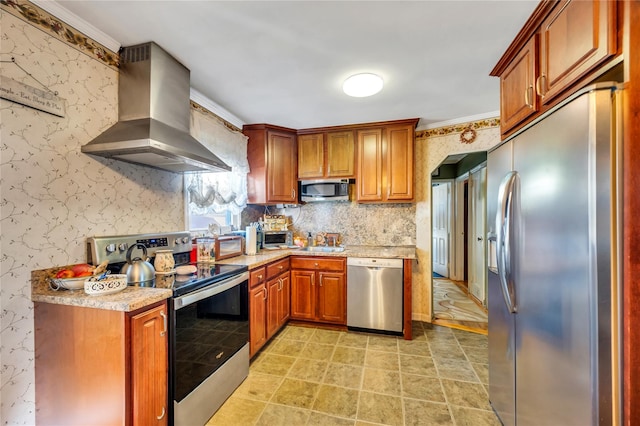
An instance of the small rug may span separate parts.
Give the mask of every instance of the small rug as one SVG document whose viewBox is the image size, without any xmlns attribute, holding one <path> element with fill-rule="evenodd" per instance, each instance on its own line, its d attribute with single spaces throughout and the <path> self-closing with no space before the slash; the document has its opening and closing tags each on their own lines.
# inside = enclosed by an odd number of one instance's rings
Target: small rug
<svg viewBox="0 0 640 426">
<path fill-rule="evenodd" d="M 435 272 L 433 272 L 433 278 L 443 278 L 445 277 Z"/>
<path fill-rule="evenodd" d="M 447 279 L 433 279 L 434 318 L 441 319 L 463 321 L 487 322 L 487 314 L 454 283 Z"/>
</svg>

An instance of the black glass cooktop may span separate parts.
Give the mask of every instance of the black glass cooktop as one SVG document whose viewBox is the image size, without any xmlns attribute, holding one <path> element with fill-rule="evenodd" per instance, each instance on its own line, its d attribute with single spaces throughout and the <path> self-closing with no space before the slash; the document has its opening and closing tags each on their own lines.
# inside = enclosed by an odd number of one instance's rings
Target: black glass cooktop
<svg viewBox="0 0 640 426">
<path fill-rule="evenodd" d="M 185 275 L 178 275 L 174 274 L 168 275 L 156 275 L 155 283 L 155 287 L 162 288 L 172 288 L 174 297 L 182 296 L 218 282 L 242 273 L 249 269 L 246 265 L 213 264 L 195 263 L 190 263 L 197 268 L 195 274 Z"/>
</svg>

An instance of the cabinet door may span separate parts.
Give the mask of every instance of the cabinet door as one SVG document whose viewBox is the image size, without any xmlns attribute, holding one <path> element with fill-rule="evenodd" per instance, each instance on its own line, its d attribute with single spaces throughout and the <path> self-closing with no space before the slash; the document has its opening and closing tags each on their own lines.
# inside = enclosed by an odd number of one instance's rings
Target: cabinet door
<svg viewBox="0 0 640 426">
<path fill-rule="evenodd" d="M 267 194 L 268 202 L 281 202 L 292 203 L 296 202 L 297 174 L 296 142 L 294 134 L 274 131 L 267 131 Z"/>
<path fill-rule="evenodd" d="M 361 130 L 357 132 L 358 149 L 357 201 L 382 201 L 382 168 L 383 164 L 382 129 L 377 127 L 377 129 Z"/>
<path fill-rule="evenodd" d="M 320 178 L 324 177 L 324 134 L 321 133 L 317 134 L 298 135 L 298 178 L 301 179 Z"/>
<path fill-rule="evenodd" d="M 291 318 L 295 319 L 312 320 L 316 318 L 316 300 L 315 271 L 307 271 L 291 270 Z"/>
<path fill-rule="evenodd" d="M 252 356 L 266 343 L 267 337 L 266 299 L 267 297 L 267 292 L 265 284 L 250 289 L 249 307 L 250 315 L 249 321 L 250 323 L 250 355 Z"/>
<path fill-rule="evenodd" d="M 538 35 L 536 34 L 523 48 L 504 71 L 500 78 L 501 114 L 501 132 L 504 134 L 516 125 L 539 110 L 539 98 L 536 94 L 534 86 L 538 68 Z"/>
<path fill-rule="evenodd" d="M 383 194 L 383 199 L 390 201 L 412 201 L 414 196 L 413 194 L 414 166 L 414 132 L 413 125 L 402 125 L 398 126 L 389 126 L 386 130 L 386 153 L 382 152 L 386 157 L 386 194 Z"/>
<path fill-rule="evenodd" d="M 332 272 L 318 272 L 319 278 L 318 303 L 318 320 L 326 322 L 330 322 L 338 324 L 346 324 L 346 297 L 345 274 Z"/>
<path fill-rule="evenodd" d="M 279 302 L 279 319 L 278 317 L 279 326 L 282 326 L 289 319 L 290 315 L 290 306 L 291 302 L 290 298 L 291 288 L 289 273 L 285 273 L 280 276 L 281 284 L 280 283 Z"/>
<path fill-rule="evenodd" d="M 354 136 L 352 131 L 346 131 L 342 132 L 331 132 L 327 133 L 327 156 L 326 177 L 339 177 L 348 178 L 355 177 L 355 145 Z"/>
<path fill-rule="evenodd" d="M 131 317 L 131 363 L 132 385 L 132 412 L 134 425 L 167 425 L 168 384 L 168 349 L 167 326 L 167 308 L 164 304 L 157 307 Z"/>
<path fill-rule="evenodd" d="M 267 339 L 271 338 L 279 328 L 279 319 L 280 315 L 279 311 L 280 293 L 280 280 L 278 277 L 267 282 L 267 305 L 266 309 L 267 321 Z"/>
<path fill-rule="evenodd" d="M 617 46 L 616 31 L 616 9 L 617 1 L 596 0 L 592 1 L 566 0 L 559 3 L 546 20 L 541 24 L 541 74 L 539 78 L 539 92 L 543 97 L 542 102 L 546 104 L 575 81 L 616 53 Z"/>
</svg>

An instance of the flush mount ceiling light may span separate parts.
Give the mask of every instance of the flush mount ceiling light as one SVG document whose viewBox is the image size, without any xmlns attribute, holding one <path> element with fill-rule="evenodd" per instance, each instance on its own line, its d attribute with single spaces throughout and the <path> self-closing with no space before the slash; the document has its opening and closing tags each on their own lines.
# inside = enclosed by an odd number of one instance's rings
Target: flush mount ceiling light
<svg viewBox="0 0 640 426">
<path fill-rule="evenodd" d="M 352 75 L 343 82 L 343 91 L 348 95 L 354 97 L 364 97 L 371 96 L 379 92 L 383 86 L 383 81 L 381 77 L 375 74 L 369 73 L 362 73 L 360 74 Z"/>
</svg>

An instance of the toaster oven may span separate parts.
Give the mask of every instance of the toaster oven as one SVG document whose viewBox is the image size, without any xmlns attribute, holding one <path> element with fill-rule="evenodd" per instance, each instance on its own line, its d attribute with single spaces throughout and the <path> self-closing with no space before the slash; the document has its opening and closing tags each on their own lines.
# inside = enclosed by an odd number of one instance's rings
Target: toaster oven
<svg viewBox="0 0 640 426">
<path fill-rule="evenodd" d="M 279 248 L 282 246 L 289 246 L 293 245 L 293 231 L 262 231 L 262 248 Z"/>
</svg>

